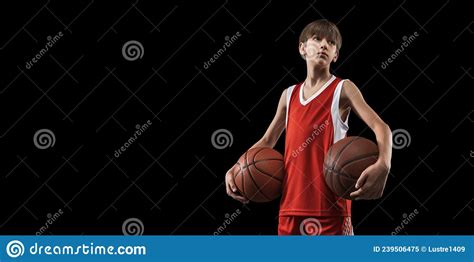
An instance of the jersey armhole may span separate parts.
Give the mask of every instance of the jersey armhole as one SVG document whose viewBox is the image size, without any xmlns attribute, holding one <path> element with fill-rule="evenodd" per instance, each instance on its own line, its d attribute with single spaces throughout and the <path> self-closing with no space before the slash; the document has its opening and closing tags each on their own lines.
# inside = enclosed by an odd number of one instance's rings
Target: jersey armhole
<svg viewBox="0 0 474 262">
<path fill-rule="evenodd" d="M 343 86 L 343 83 L 348 79 L 343 79 L 337 85 L 333 95 L 333 99 L 331 108 L 331 112 L 333 120 L 334 134 L 334 143 L 345 137 L 347 132 L 349 128 L 348 124 L 348 120 L 350 115 L 350 108 L 345 120 L 345 121 L 341 118 L 340 114 L 339 109 L 340 98 Z"/>
<path fill-rule="evenodd" d="M 286 110 L 285 125 L 285 129 L 287 128 L 288 120 L 288 115 L 290 103 L 291 97 L 294 89 L 296 85 L 294 85 L 287 88 L 286 101 Z"/>
</svg>

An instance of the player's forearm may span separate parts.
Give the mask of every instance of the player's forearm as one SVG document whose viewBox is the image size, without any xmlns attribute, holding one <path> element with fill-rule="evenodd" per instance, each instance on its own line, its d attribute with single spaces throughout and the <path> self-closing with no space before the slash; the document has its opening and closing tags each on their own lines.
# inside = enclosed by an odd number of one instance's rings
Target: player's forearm
<svg viewBox="0 0 474 262">
<path fill-rule="evenodd" d="M 275 145 L 271 143 L 268 139 L 263 138 L 261 139 L 254 144 L 251 148 L 262 147 L 266 147 L 273 148 L 274 146 Z"/>
<path fill-rule="evenodd" d="M 375 125 L 373 130 L 376 136 L 377 143 L 379 148 L 379 157 L 378 161 L 389 169 L 390 169 L 391 165 L 392 145 L 392 133 L 389 126 L 383 122 L 380 122 Z"/>
</svg>

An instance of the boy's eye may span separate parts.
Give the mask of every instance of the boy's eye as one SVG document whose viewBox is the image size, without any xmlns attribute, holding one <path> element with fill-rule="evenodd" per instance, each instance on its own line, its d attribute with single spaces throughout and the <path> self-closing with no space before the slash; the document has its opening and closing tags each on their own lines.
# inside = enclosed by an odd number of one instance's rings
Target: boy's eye
<svg viewBox="0 0 474 262">
<path fill-rule="evenodd" d="M 333 41 L 329 41 L 329 44 L 334 45 L 335 45 L 335 42 Z"/>
</svg>

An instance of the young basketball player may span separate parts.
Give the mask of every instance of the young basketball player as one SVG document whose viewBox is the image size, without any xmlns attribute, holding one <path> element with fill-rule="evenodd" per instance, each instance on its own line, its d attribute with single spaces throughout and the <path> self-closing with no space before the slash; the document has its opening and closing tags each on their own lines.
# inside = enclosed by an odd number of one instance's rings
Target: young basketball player
<svg viewBox="0 0 474 262">
<path fill-rule="evenodd" d="M 361 93 L 353 82 L 336 77 L 330 73 L 330 65 L 338 59 L 342 41 L 340 33 L 336 25 L 326 20 L 317 20 L 307 25 L 299 36 L 299 52 L 306 62 L 307 74 L 306 80 L 283 91 L 273 120 L 264 135 L 253 147 L 274 147 L 285 128 L 286 130 L 284 160 L 286 175 L 283 181 L 283 189 L 279 214 L 278 235 L 306 234 L 315 233 L 325 235 L 353 235 L 351 220 L 351 201 L 339 198 L 326 186 L 323 173 L 323 163 L 325 155 L 331 145 L 345 137 L 348 130 L 348 119 L 350 111 L 354 111 L 375 133 L 379 151 L 378 161 L 363 171 L 356 184 L 356 191 L 351 193 L 352 199 L 376 199 L 381 197 L 384 189 L 391 163 L 392 136 L 390 128 L 372 109 L 365 101 Z M 237 200 L 246 203 L 247 199 L 238 193 L 230 169 L 225 177 L 227 194 Z"/>
</svg>

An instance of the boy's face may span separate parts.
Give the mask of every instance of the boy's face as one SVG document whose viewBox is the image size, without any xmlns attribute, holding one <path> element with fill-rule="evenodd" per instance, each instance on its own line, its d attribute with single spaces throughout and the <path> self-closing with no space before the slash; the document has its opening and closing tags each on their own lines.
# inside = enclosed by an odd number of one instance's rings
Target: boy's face
<svg viewBox="0 0 474 262">
<path fill-rule="evenodd" d="M 335 42 L 331 40 L 321 37 L 315 35 L 307 40 L 305 43 L 300 43 L 299 49 L 300 53 L 305 59 L 309 63 L 321 66 L 329 66 L 331 62 L 336 62 L 338 55 L 337 47 Z"/>
</svg>

